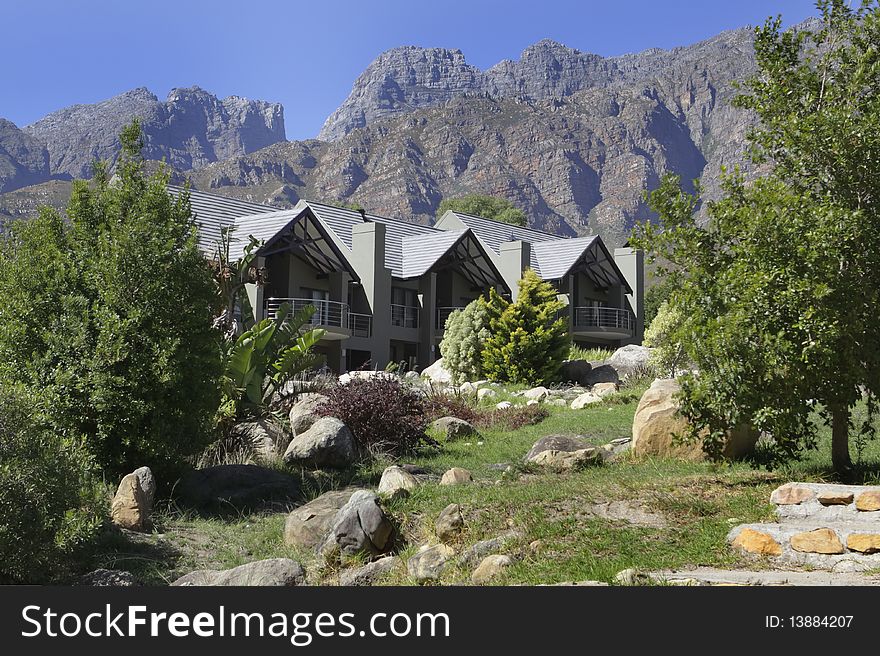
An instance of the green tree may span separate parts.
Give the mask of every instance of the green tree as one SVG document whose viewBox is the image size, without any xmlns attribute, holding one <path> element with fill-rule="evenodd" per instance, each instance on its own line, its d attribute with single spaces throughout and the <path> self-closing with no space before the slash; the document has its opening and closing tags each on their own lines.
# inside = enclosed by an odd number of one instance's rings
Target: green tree
<svg viewBox="0 0 880 656">
<path fill-rule="evenodd" d="M 880 15 L 875 1 L 852 10 L 840 0 L 818 2 L 823 24 L 816 31 L 784 32 L 777 17 L 755 31 L 758 72 L 736 103 L 757 113 L 761 125 L 751 136 L 754 159 L 773 163 L 773 173 L 748 185 L 737 175 L 725 179 L 722 200 L 708 205 L 709 225 L 704 229 L 694 221 L 695 199 L 682 191 L 676 180 L 666 178 L 650 198 L 662 226 L 642 225 L 635 243 L 666 259 L 684 321 L 685 347 L 701 374 L 684 377 L 682 411 L 690 419 L 693 433 L 708 428 L 707 453 L 718 457 L 724 431 L 747 422 L 773 435 L 778 457 L 797 456 L 802 449 L 815 446 L 817 416 L 832 427 L 832 467 L 843 475 L 852 469 L 848 442 L 852 407 L 866 397 L 869 415 L 860 432 L 871 435 L 880 381 L 880 323 L 875 319 L 880 302 L 880 204 L 876 182 L 880 177 Z"/>
<path fill-rule="evenodd" d="M 643 345 L 652 348 L 650 359 L 651 366 L 661 375 L 675 377 L 686 361 L 687 357 L 680 333 L 683 322 L 683 317 L 680 307 L 673 301 L 664 301 L 656 311 L 654 319 L 644 333 Z"/>
<path fill-rule="evenodd" d="M 38 393 L 53 428 L 67 439 L 87 435 L 89 447 L 109 475 L 116 476 L 146 464 L 160 475 L 182 466 L 184 459 L 210 441 L 210 429 L 219 401 L 219 332 L 211 327 L 217 297 L 209 265 L 197 248 L 197 230 L 186 193 L 175 200 L 166 191 L 167 174 L 164 168 L 150 178 L 144 174 L 139 126 L 136 121 L 121 132 L 122 153 L 112 180 L 105 165 L 97 164 L 92 182 L 75 181 L 67 210 L 68 222 L 48 208 L 33 222 L 17 222 L 3 239 L 0 255 L 0 377 L 22 383 Z"/>
<path fill-rule="evenodd" d="M 508 199 L 484 195 L 472 194 L 461 197 L 444 199 L 439 205 L 436 216 L 438 220 L 446 211 L 450 210 L 478 216 L 519 226 L 527 226 L 527 217 L 524 211 L 516 207 Z"/>
<path fill-rule="evenodd" d="M 467 380 L 474 381 L 483 378 L 482 355 L 484 347 L 490 336 L 489 327 L 489 315 L 485 300 L 481 297 L 471 302 L 462 310 L 456 310 L 447 319 L 443 338 L 440 346 L 444 366 L 452 375 L 455 383 L 460 384 Z"/>
<path fill-rule="evenodd" d="M 557 315 L 566 306 L 558 299 L 556 289 L 550 284 L 541 280 L 533 270 L 527 269 L 519 282 L 519 293 L 516 301 L 512 303 L 506 301 L 491 289 L 488 305 L 490 336 L 483 351 L 483 370 L 492 381 L 537 384 L 555 380 L 570 347 L 565 321 Z"/>
</svg>

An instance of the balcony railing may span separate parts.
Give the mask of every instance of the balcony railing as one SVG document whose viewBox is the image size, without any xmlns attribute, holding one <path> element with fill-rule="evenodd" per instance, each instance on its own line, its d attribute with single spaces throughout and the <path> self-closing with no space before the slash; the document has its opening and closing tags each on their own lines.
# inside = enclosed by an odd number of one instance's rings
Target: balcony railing
<svg viewBox="0 0 880 656">
<path fill-rule="evenodd" d="M 635 329 L 635 317 L 631 310 L 626 309 L 603 307 L 575 307 L 574 312 L 574 327 L 579 328 L 598 328 L 623 331 L 633 333 Z"/>
<path fill-rule="evenodd" d="M 391 304 L 391 326 L 410 328 L 418 328 L 419 324 L 419 316 L 420 308 L 418 307 Z"/>
<path fill-rule="evenodd" d="M 464 309 L 463 307 L 436 307 L 435 328 L 438 332 L 443 332 L 445 329 L 445 325 L 448 318 L 453 312 Z"/>
<path fill-rule="evenodd" d="M 316 309 L 309 323 L 315 326 L 343 328 L 349 329 L 349 304 L 335 301 L 301 298 L 269 298 L 266 303 L 266 315 L 270 318 L 276 318 L 277 312 L 281 305 L 285 303 L 290 304 L 292 313 L 296 313 L 307 306 L 312 306 Z"/>
<path fill-rule="evenodd" d="M 372 330 L 372 316 L 367 314 L 349 312 L 349 328 L 353 337 L 370 337 Z"/>
</svg>

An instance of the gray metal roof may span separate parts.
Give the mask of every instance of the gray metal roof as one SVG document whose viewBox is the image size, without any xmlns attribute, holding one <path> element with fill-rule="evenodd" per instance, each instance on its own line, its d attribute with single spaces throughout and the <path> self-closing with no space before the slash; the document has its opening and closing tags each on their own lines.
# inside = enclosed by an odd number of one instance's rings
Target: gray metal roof
<svg viewBox="0 0 880 656">
<path fill-rule="evenodd" d="M 261 213 L 276 212 L 278 208 L 189 189 L 190 201 L 193 214 L 199 227 L 198 241 L 200 250 L 209 256 L 216 253 L 221 237 L 221 228 L 233 226 L 237 217 Z M 183 192 L 183 187 L 168 184 L 167 189 L 170 195 L 176 198 Z"/>
<path fill-rule="evenodd" d="M 568 274 L 585 252 L 595 241 L 597 237 L 592 236 L 580 238 L 572 238 L 543 241 L 532 244 L 532 252 L 533 260 L 537 260 L 538 267 L 536 271 L 544 280 L 552 280 L 561 278 Z"/>
<path fill-rule="evenodd" d="M 401 242 L 402 258 L 402 271 L 401 278 L 416 278 L 427 272 L 441 258 L 469 231 L 467 229 L 457 231 L 439 231 L 441 234 L 431 234 L 411 235 L 403 238 Z"/>
</svg>

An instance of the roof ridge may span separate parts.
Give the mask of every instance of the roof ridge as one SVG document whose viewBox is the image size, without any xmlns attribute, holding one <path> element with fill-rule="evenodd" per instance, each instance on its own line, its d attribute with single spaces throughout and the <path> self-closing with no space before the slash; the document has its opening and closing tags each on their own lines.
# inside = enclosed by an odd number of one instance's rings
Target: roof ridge
<svg viewBox="0 0 880 656">
<path fill-rule="evenodd" d="M 571 237 L 556 234 L 541 230 L 528 226 L 520 226 L 502 221 L 460 211 L 450 210 L 455 215 L 483 220 L 497 225 L 530 232 L 547 236 L 553 237 L 557 239 L 570 239 Z"/>
</svg>

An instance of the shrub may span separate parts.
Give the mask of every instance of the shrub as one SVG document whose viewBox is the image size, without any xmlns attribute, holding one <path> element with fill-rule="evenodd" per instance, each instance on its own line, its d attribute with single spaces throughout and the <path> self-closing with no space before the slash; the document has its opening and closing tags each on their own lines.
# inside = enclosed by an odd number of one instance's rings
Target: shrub
<svg viewBox="0 0 880 656">
<path fill-rule="evenodd" d="M 216 297 L 209 266 L 197 247 L 197 229 L 186 193 L 173 200 L 166 190 L 166 171 L 147 178 L 139 152 L 141 145 L 137 123 L 121 134 L 123 149 L 112 180 L 105 166 L 97 165 L 93 182 L 75 181 L 64 221 L 58 213 L 45 208 L 38 219 L 13 223 L 0 246 L 0 378 L 40 390 L 45 414 L 53 429 L 66 438 L 87 436 L 88 446 L 111 479 L 144 465 L 152 467 L 158 479 L 167 481 L 188 455 L 198 453 L 211 437 L 212 420 L 219 403 L 218 331 L 211 328 Z"/>
<path fill-rule="evenodd" d="M 344 385 L 338 385 L 325 392 L 329 400 L 320 407 L 321 415 L 336 417 L 345 423 L 352 432 L 362 451 L 374 453 L 378 452 L 399 455 L 410 452 L 419 446 L 427 443 L 425 412 L 421 397 L 414 391 L 402 385 L 396 377 L 381 374 L 367 378 L 357 378 Z"/>
<path fill-rule="evenodd" d="M 57 572 L 63 555 L 95 533 L 101 521 L 101 491 L 96 479 L 92 477 L 93 463 L 79 443 L 62 440 L 54 433 L 39 424 L 31 414 L 35 402 L 20 391 L 5 386 L 0 388 L 0 583 L 36 583 L 49 579 Z"/>
<path fill-rule="evenodd" d="M 538 384 L 551 381 L 557 377 L 562 363 L 569 349 L 569 339 L 567 335 L 565 322 L 557 316 L 565 305 L 557 299 L 557 292 L 552 285 L 541 280 L 534 271 L 527 269 L 519 283 L 519 294 L 515 302 L 509 303 L 500 297 L 494 290 L 490 290 L 490 300 L 487 306 L 491 333 L 483 352 L 483 368 L 488 378 L 500 382 Z"/>
<path fill-rule="evenodd" d="M 613 355 L 614 350 L 596 347 L 592 348 L 586 348 L 572 343 L 567 358 L 569 360 L 602 361 L 609 359 Z"/>
<path fill-rule="evenodd" d="M 645 346 L 653 348 L 650 358 L 650 365 L 661 374 L 675 377 L 677 373 L 687 361 L 687 357 L 680 333 L 684 318 L 679 307 L 669 301 L 664 301 L 659 308 L 652 323 L 645 332 L 643 342 Z"/>
<path fill-rule="evenodd" d="M 480 380 L 483 376 L 482 351 L 490 335 L 488 323 L 489 315 L 485 300 L 480 297 L 463 309 L 453 312 L 446 321 L 444 336 L 440 346 L 444 366 L 451 374 L 455 383 L 460 384 L 468 380 Z"/>
<path fill-rule="evenodd" d="M 524 426 L 536 424 L 549 416 L 548 410 L 541 405 L 517 406 L 505 409 L 479 407 L 461 395 L 451 395 L 443 393 L 429 394 L 425 402 L 425 414 L 429 422 L 445 416 L 451 416 L 467 421 L 479 429 L 490 429 L 515 430 Z"/>
</svg>

